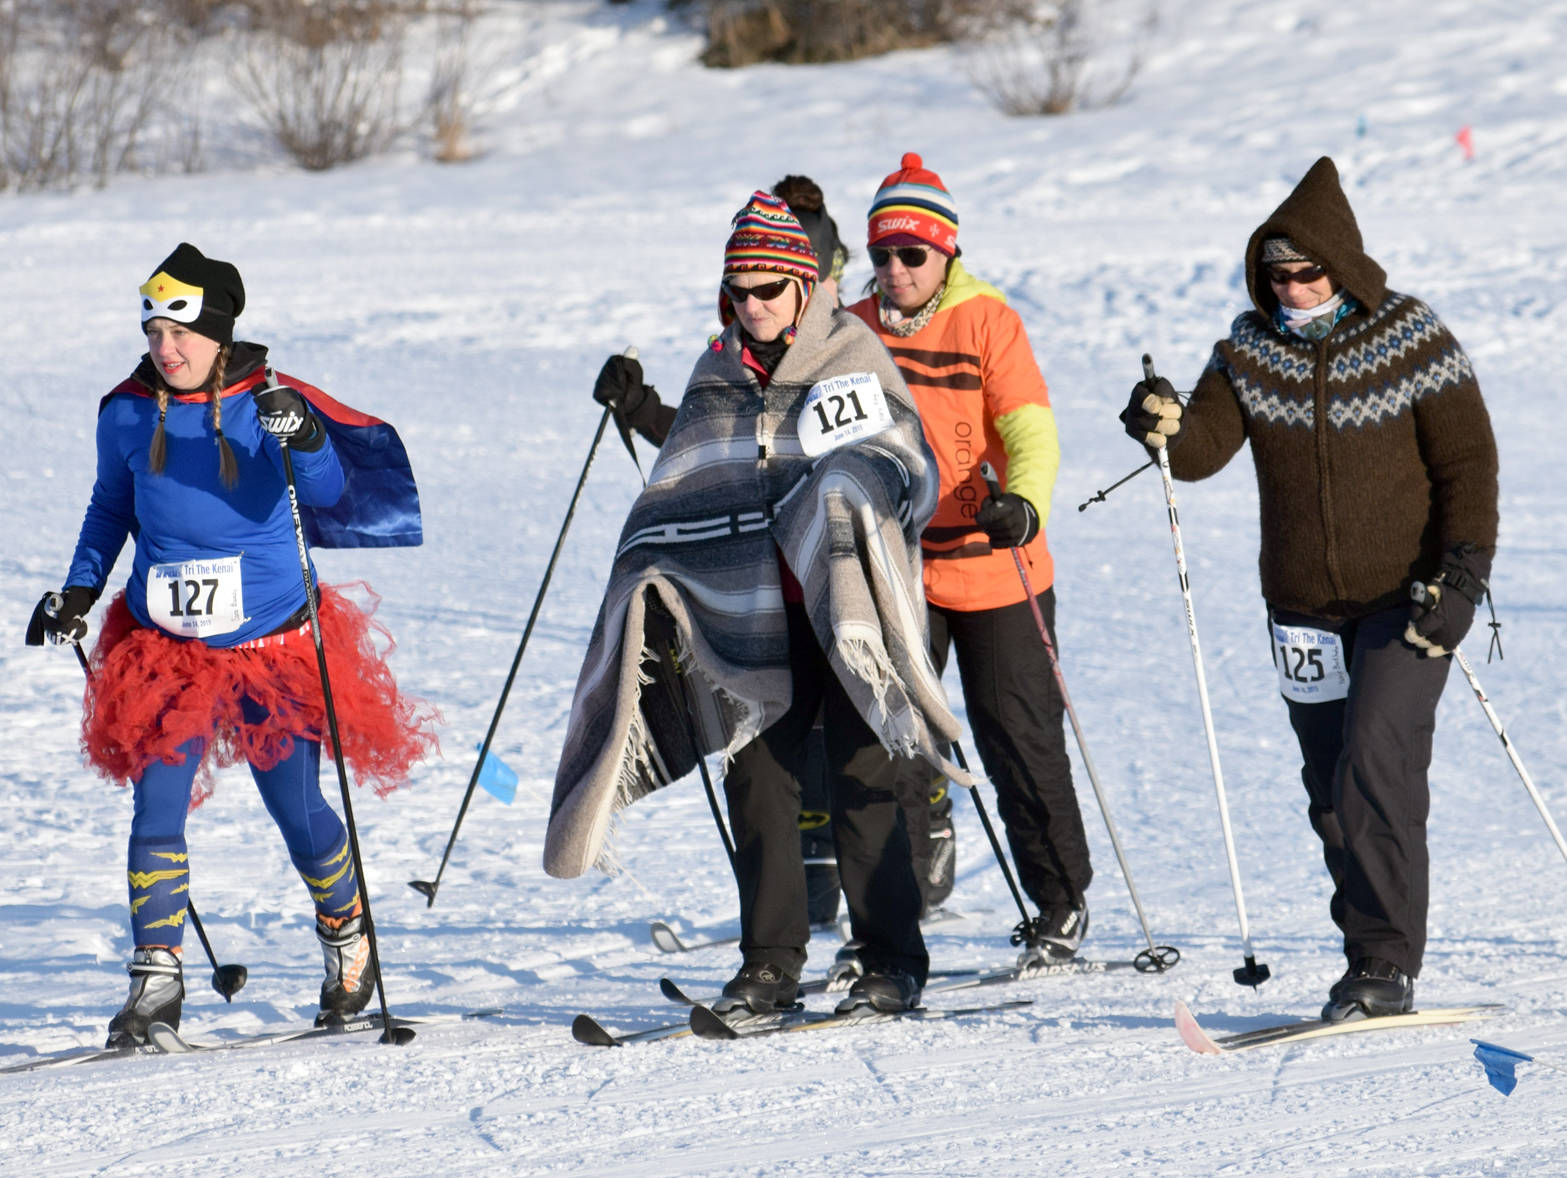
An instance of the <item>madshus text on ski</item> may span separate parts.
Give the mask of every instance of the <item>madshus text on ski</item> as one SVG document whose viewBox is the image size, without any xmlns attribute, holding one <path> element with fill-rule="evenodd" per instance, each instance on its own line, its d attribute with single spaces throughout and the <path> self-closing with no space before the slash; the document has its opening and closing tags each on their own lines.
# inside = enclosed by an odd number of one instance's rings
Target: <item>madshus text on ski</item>
<svg viewBox="0 0 1567 1178">
<path fill-rule="evenodd" d="M 907 1019 L 1026 1013 L 1029 998 L 926 1007 L 926 996 L 1114 970 L 1168 971 L 1180 954 L 1154 938 L 1062 668 L 1048 521 L 1063 454 L 1048 385 L 1019 313 L 961 257 L 957 198 L 912 151 L 875 188 L 863 241 L 875 280 L 847 306 L 840 288 L 849 254 L 818 184 L 799 174 L 752 193 L 731 220 L 715 291 L 720 331 L 701 347 L 678 404 L 664 404 L 632 347 L 605 360 L 591 393 L 603 411 L 433 879 L 411 881 L 433 907 L 475 789 L 505 772 L 490 750 L 596 453 L 611 423 L 638 468 L 637 437 L 660 451 L 624 523 L 578 677 L 548 815 L 543 867 L 562 879 L 605 865 L 605 837 L 617 810 L 692 774 L 701 782 L 739 894 L 738 969 L 715 998 L 696 1000 L 665 980 L 685 1019 L 619 1035 L 584 1013 L 572 1028 L 579 1041 L 602 1046 L 685 1034 L 718 1039 Z M 394 427 L 273 366 L 267 347 L 234 337 L 247 295 L 237 267 L 181 242 L 137 289 L 146 354 L 98 405 L 94 491 L 62 582 L 33 609 L 26 642 L 70 645 L 87 679 L 81 743 L 92 769 L 135 795 L 127 852 L 130 989 L 102 1051 L 54 1057 L 58 1063 L 223 1047 L 182 1037 L 184 928 L 192 924 L 226 1001 L 246 983 L 246 967 L 220 964 L 194 905 L 184 819 L 210 794 L 213 768 L 246 763 L 307 892 L 325 965 L 315 1026 L 226 1045 L 260 1045 L 369 1030 L 403 1044 L 421 1021 L 391 1013 L 353 810 L 351 778 L 385 798 L 434 745 L 435 712 L 393 678 L 365 595 L 319 583 L 310 549 L 420 545 L 424 533 L 414 475 Z M 1323 157 L 1248 238 L 1243 260 L 1250 305 L 1212 347 L 1190 392 L 1178 392 L 1146 355 L 1119 422 L 1161 478 L 1241 945 L 1234 981 L 1255 988 L 1272 974 L 1253 947 L 1177 510 L 1175 484 L 1214 476 L 1248 443 L 1258 484 L 1260 582 L 1283 710 L 1299 745 L 1310 823 L 1320 840 L 1346 963 L 1318 1017 L 1241 1040 L 1212 1039 L 1183 1005 L 1176 1024 L 1196 1051 L 1234 1050 L 1338 1027 L 1417 1024 L 1413 993 L 1426 946 L 1430 738 L 1451 662 L 1458 661 L 1565 856 L 1565 845 L 1459 648 L 1486 596 L 1498 532 L 1496 448 L 1476 375 L 1462 348 L 1426 303 L 1394 290 L 1366 249 L 1333 161 Z M 1015 965 L 933 972 L 923 926 L 940 916 L 955 884 L 954 793 L 969 794 L 1017 911 Z M 1065 738 L 1068 722 L 1146 944 L 1130 962 L 1084 959 L 1093 865 Z M 826 978 L 801 979 L 812 929 L 830 925 L 847 910 L 847 939 Z M 1166 747 L 1192 727 L 1170 710 L 1153 718 L 1150 736 Z M 969 732 L 962 731 L 941 679 L 954 652 Z M 95 614 L 126 540 L 134 546 L 129 578 Z M 340 815 L 318 783 L 324 750 L 338 779 Z M 1483 1015 L 1484 1006 L 1424 1012 L 1427 1024 Z M 831 1011 L 804 1009 L 814 993 L 835 995 Z M 982 794 L 994 787 L 1000 833 Z"/>
</svg>

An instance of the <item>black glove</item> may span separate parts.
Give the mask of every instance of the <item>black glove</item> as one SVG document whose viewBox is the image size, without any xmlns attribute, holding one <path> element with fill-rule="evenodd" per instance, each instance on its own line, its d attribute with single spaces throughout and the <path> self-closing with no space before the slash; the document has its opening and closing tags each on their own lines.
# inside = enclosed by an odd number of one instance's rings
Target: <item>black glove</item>
<svg viewBox="0 0 1567 1178">
<path fill-rule="evenodd" d="M 286 442 L 291 449 L 306 452 L 318 451 L 325 442 L 325 433 L 319 421 L 300 392 L 287 386 L 269 386 L 255 391 L 253 395 L 259 420 L 264 430 L 281 441 Z"/>
<path fill-rule="evenodd" d="M 1444 556 L 1437 577 L 1430 583 L 1416 582 L 1410 589 L 1415 601 L 1411 608 L 1411 618 L 1404 635 L 1405 641 L 1422 650 L 1427 658 L 1444 657 L 1459 645 L 1471 627 L 1477 606 L 1487 590 L 1490 559 L 1473 544 L 1461 543 L 1451 547 Z"/>
<path fill-rule="evenodd" d="M 1134 386 L 1127 406 L 1119 416 L 1128 436 L 1148 447 L 1172 447 L 1183 436 L 1181 432 L 1183 409 L 1169 381 L 1161 377 L 1151 383 L 1145 379 Z"/>
<path fill-rule="evenodd" d="M 987 498 L 980 507 L 975 518 L 976 526 L 987 533 L 994 548 L 1013 548 L 1025 546 L 1036 537 L 1039 531 L 1039 519 L 1033 505 L 1022 496 L 1007 491 Z"/>
<path fill-rule="evenodd" d="M 58 592 L 46 593 L 35 608 L 27 628 L 25 641 L 27 645 L 40 646 L 46 641 L 59 644 L 78 643 L 88 635 L 86 617 L 99 596 L 99 591 L 88 586 L 69 586 Z"/>
<path fill-rule="evenodd" d="M 643 383 L 643 371 L 637 359 L 616 353 L 607 359 L 595 382 L 593 393 L 595 401 L 613 410 L 618 420 L 627 428 L 634 429 L 656 445 L 661 444 L 668 431 L 667 415 L 655 388 Z"/>
</svg>

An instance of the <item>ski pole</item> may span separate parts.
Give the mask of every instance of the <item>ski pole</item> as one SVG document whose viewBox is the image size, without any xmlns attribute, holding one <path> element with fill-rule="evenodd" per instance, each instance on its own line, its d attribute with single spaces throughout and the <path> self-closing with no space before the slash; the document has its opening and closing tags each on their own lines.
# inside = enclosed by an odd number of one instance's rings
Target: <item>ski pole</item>
<svg viewBox="0 0 1567 1178">
<path fill-rule="evenodd" d="M 687 674 L 679 659 L 677 648 L 671 643 L 668 654 L 675 674 L 682 684 L 682 694 L 688 701 L 684 710 L 687 735 L 690 742 L 711 811 L 732 868 L 735 864 L 736 848 L 731 834 L 723 818 L 702 748 L 698 742 L 692 705 L 693 701 Z"/>
<path fill-rule="evenodd" d="M 219 965 L 193 901 L 187 892 L 186 906 L 193 925 L 213 970 L 211 985 L 228 1002 L 232 1002 L 232 996 L 245 986 L 249 973 L 244 965 L 236 964 Z"/>
<path fill-rule="evenodd" d="M 545 569 L 536 597 L 484 738 L 438 868 L 433 880 L 409 880 L 409 886 L 427 897 L 427 908 L 432 907 L 442 878 L 476 788 L 541 607 L 588 474 L 613 411 L 609 406 L 603 411 L 553 549 Z M 636 349 L 631 346 L 625 354 L 634 358 Z"/>
<path fill-rule="evenodd" d="M 1256 963 L 1250 937 L 1244 898 L 1209 700 L 1187 567 L 1180 532 L 1178 513 L 1167 446 L 1159 446 L 1157 456 L 1164 490 L 1179 581 L 1183 597 L 1188 632 L 1212 774 L 1215 786 L 1223 836 L 1242 943 L 1244 965 L 1233 972 L 1236 983 L 1256 988 L 1270 977 L 1268 965 Z M 1142 356 L 1144 376 L 1151 386 L 1156 378 L 1151 355 Z"/>
<path fill-rule="evenodd" d="M 1180 951 L 1172 946 L 1156 946 L 1113 820 L 1108 803 L 1089 753 L 1082 727 L 1070 697 L 1058 656 L 1018 549 L 1009 549 L 1051 666 L 1053 677 L 1072 727 L 1078 748 L 1098 803 L 1107 831 L 1148 947 L 1137 955 L 1135 962 L 1141 972 L 1161 972 L 1174 966 L 1180 959 Z M 980 463 L 980 473 L 994 499 L 1002 493 L 994 469 L 988 461 Z"/>
<path fill-rule="evenodd" d="M 211 982 L 214 989 L 230 1003 L 234 994 L 244 987 L 248 979 L 248 969 L 242 964 L 219 964 L 206 933 L 193 900 L 187 890 L 186 897 L 186 908 L 213 971 Z M 79 642 L 73 641 L 71 644 L 85 677 L 91 680 L 91 672 L 88 660 Z"/>
<path fill-rule="evenodd" d="M 1567 860 L 1567 845 L 1544 800 L 1530 776 L 1484 691 L 1470 663 L 1461 650 L 1455 646 L 1451 653 L 1458 663 L 1509 759 L 1522 781 L 1559 851 Z M 1427 595 L 1426 586 L 1417 580 L 1411 587 L 1411 596 L 1418 603 L 1423 603 Z"/>
<path fill-rule="evenodd" d="M 317 607 L 317 589 L 310 566 L 290 448 L 286 437 L 274 435 L 280 448 L 290 510 L 300 563 L 310 626 L 320 675 L 326 719 L 341 795 L 352 863 L 358 880 L 363 922 L 383 1023 L 382 1043 L 402 1045 L 411 1041 L 416 1033 L 410 1026 L 394 1026 L 387 1001 L 370 901 L 370 892 L 364 868 L 353 812 L 348 777 L 344 760 Z M 275 387 L 275 376 L 269 366 L 266 371 L 266 387 Z"/>
<path fill-rule="evenodd" d="M 1082 512 L 1093 503 L 1106 501 L 1107 495 L 1144 471 L 1155 465 L 1154 460 L 1150 460 L 1115 482 L 1108 487 L 1097 492 L 1086 501 L 1078 505 L 1078 511 Z"/>
<path fill-rule="evenodd" d="M 1030 915 L 1011 867 L 1002 849 L 982 797 L 976 784 L 967 791 L 974 802 L 991 847 L 1022 918 L 1021 922 L 1015 931 L 1012 940 L 1014 945 L 1024 945 L 1030 938 L 1030 931 L 1036 922 Z M 951 746 L 954 757 L 959 767 L 968 773 L 969 767 L 960 744 L 954 741 Z"/>
</svg>

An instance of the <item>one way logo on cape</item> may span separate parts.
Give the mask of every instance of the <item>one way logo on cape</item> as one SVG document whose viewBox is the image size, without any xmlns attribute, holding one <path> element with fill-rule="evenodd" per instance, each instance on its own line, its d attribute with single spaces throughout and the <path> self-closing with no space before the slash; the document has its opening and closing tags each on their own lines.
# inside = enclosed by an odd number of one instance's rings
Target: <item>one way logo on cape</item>
<svg viewBox="0 0 1567 1178">
<path fill-rule="evenodd" d="M 838 448 L 856 443 L 891 428 L 893 420 L 881 383 L 874 372 L 844 374 L 818 382 L 808 392 L 798 418 L 798 433 L 804 454 L 813 458 Z"/>
</svg>

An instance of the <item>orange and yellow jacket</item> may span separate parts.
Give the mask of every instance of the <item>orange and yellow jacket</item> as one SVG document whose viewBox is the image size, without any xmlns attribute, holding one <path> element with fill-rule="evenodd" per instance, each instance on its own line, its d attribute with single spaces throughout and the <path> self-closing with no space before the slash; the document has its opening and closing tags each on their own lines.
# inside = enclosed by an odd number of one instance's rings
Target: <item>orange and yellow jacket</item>
<svg viewBox="0 0 1567 1178">
<path fill-rule="evenodd" d="M 848 308 L 876 330 L 905 379 L 918 407 L 927 439 L 936 456 L 940 475 L 939 502 L 922 538 L 925 592 L 931 604 L 964 612 L 991 609 L 1023 602 L 1026 595 L 1009 550 L 991 548 L 986 534 L 974 527 L 973 519 L 988 492 L 978 468 L 989 460 L 1005 490 L 1022 496 L 1033 505 L 1040 521 L 1039 535 L 1020 551 L 1035 594 L 1053 585 L 1053 562 L 1047 546 L 1045 527 L 1060 459 L 1059 439 L 1045 381 L 1034 358 L 1021 319 L 998 289 L 973 278 L 955 258 L 949 265 L 945 290 L 933 318 L 913 336 L 899 337 L 885 330 L 878 318 L 876 292 Z"/>
</svg>

